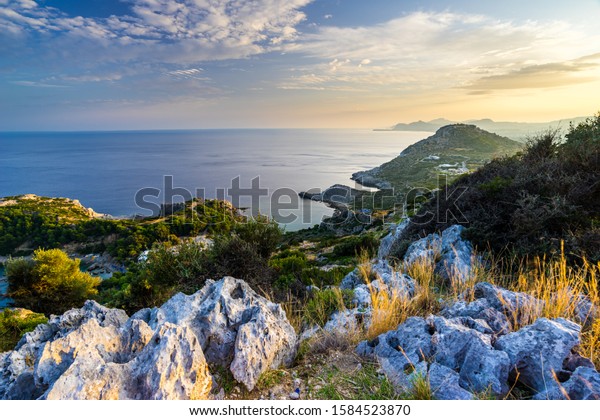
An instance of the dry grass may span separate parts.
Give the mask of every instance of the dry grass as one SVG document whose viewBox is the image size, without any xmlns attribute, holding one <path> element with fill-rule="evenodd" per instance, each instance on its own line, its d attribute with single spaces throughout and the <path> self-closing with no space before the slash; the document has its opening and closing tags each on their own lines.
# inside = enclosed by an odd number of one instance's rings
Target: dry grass
<svg viewBox="0 0 600 420">
<path fill-rule="evenodd" d="M 536 258 L 530 266 L 522 263 L 521 268 L 513 280 L 511 289 L 523 292 L 536 298 L 540 301 L 526 301 L 520 302 L 512 321 L 515 330 L 532 323 L 540 317 L 544 317 L 552 319 L 562 317 L 583 325 L 580 349 L 582 355 L 591 359 L 597 367 L 600 367 L 600 320 L 581 319 L 578 309 L 578 305 L 584 298 L 590 301 L 596 308 L 600 308 L 600 295 L 597 282 L 600 278 L 600 262 L 594 264 L 584 259 L 580 266 L 569 265 L 563 251 L 558 258 L 551 260 Z"/>
<path fill-rule="evenodd" d="M 304 313 L 304 304 L 297 298 L 288 293 L 287 297 L 285 301 L 281 303 L 283 309 L 286 314 L 288 321 L 292 326 L 296 332 L 296 333 L 300 333 L 303 325 Z"/>
<path fill-rule="evenodd" d="M 409 298 L 403 295 L 399 295 L 396 291 L 390 291 L 386 288 L 376 289 L 370 282 L 368 285 L 371 297 L 372 308 L 371 319 L 366 335 L 366 339 L 373 339 L 381 334 L 396 328 L 400 323 L 404 322 L 409 315 L 411 303 Z"/>
<path fill-rule="evenodd" d="M 434 391 L 431 387 L 428 376 L 425 374 L 418 373 L 413 377 L 411 381 L 410 388 L 405 391 L 400 397 L 404 400 L 434 400 Z"/>
<path fill-rule="evenodd" d="M 365 336 L 364 330 L 358 326 L 353 327 L 340 332 L 330 332 L 323 330 L 320 331 L 307 342 L 307 347 L 305 354 L 311 355 L 320 354 L 325 354 L 332 351 L 342 351 L 342 352 L 354 349 L 360 341 L 364 340 Z"/>
<path fill-rule="evenodd" d="M 367 339 L 372 339 L 383 333 L 394 329 L 408 318 L 412 316 L 425 316 L 437 312 L 440 308 L 439 281 L 434 272 L 435 268 L 435 260 L 428 258 L 422 258 L 404 266 L 402 270 L 415 281 L 415 289 L 412 297 L 381 287 L 377 289 L 371 283 L 367 283 L 371 295 L 372 311 L 371 323 L 366 333 Z"/>
<path fill-rule="evenodd" d="M 412 312 L 411 316 L 418 315 L 427 315 L 439 311 L 439 302 L 441 283 L 435 272 L 435 267 L 436 263 L 435 258 L 431 259 L 427 258 L 420 258 L 409 265 L 405 265 L 404 272 L 415 281 L 415 293 L 411 302 Z"/>
<path fill-rule="evenodd" d="M 493 263 L 484 263 L 474 254 L 471 259 L 471 269 L 469 277 L 465 278 L 455 273 L 450 278 L 449 293 L 452 300 L 457 300 L 461 299 L 467 302 L 471 302 L 475 300 L 474 291 L 475 284 L 481 282 L 486 282 L 493 283 L 495 276 L 495 270 L 486 267 L 494 267 Z"/>
</svg>

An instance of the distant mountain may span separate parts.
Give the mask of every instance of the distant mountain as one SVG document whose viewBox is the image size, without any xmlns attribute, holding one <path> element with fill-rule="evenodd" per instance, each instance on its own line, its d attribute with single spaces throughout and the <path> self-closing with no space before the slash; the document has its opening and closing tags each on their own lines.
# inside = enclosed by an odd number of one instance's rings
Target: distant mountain
<svg viewBox="0 0 600 420">
<path fill-rule="evenodd" d="M 415 187 L 435 188 L 438 174 L 445 174 L 451 179 L 478 168 L 495 157 L 514 154 L 522 149 L 523 144 L 484 130 L 474 125 L 462 124 L 454 124 L 442 127 L 433 135 L 410 146 L 394 159 L 374 169 L 353 174 L 352 179 L 366 186 L 381 188 L 394 188 L 397 194 L 407 191 Z"/>
<path fill-rule="evenodd" d="M 420 121 L 408 123 L 400 123 L 388 129 L 377 129 L 374 131 L 425 131 L 434 132 L 444 126 L 460 123 L 464 123 L 474 125 L 487 131 L 519 141 L 524 141 L 526 137 L 549 129 L 564 129 L 568 128 L 570 123 L 577 124 L 590 117 L 577 117 L 575 118 L 558 120 L 541 123 L 513 122 L 497 122 L 490 119 L 470 120 L 462 122 L 451 121 L 443 118 L 440 118 L 429 121 Z"/>
<path fill-rule="evenodd" d="M 390 130 L 393 131 L 435 131 L 441 127 L 447 125 L 456 123 L 451 121 L 443 119 L 438 119 L 427 122 L 421 121 L 409 123 L 408 124 L 402 123 L 397 124 Z M 383 131 L 388 131 L 387 129 Z"/>
</svg>

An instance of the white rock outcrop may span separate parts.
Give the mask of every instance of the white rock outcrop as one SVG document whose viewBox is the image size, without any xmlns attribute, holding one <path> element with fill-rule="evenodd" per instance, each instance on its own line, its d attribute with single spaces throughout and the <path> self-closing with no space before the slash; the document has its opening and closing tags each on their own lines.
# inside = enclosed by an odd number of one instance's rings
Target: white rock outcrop
<svg viewBox="0 0 600 420">
<path fill-rule="evenodd" d="M 204 288 L 189 297 L 179 293 L 159 308 L 141 310 L 130 318 L 121 310 L 106 308 L 93 301 L 87 301 L 82 308 L 69 311 L 60 316 L 53 316 L 47 324 L 43 324 L 24 336 L 13 351 L 0 354 L 0 399 L 204 399 L 208 397 L 213 383 L 208 365 L 220 365 L 230 369 L 235 379 L 252 389 L 264 371 L 291 363 L 295 355 L 297 337 L 281 307 L 256 294 L 244 281 L 226 277 L 219 281 L 208 281 Z"/>
</svg>

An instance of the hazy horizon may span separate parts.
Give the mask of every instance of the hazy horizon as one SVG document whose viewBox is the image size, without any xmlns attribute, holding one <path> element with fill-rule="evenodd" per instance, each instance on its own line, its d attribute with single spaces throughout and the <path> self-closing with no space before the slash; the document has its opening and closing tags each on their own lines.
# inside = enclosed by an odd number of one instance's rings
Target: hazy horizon
<svg viewBox="0 0 600 420">
<path fill-rule="evenodd" d="M 333 0 L 213 0 L 0 0 L 0 131 L 90 131 L 267 128 L 386 128 L 398 123 L 441 118 L 458 121 L 490 118 L 498 122 L 545 122 L 591 115 L 600 110 L 593 92 L 600 92 L 600 30 L 596 17 L 600 15 L 600 0 L 583 0 L 576 5 L 558 1 L 506 1 L 502 3 L 436 0 L 392 2 L 387 1 Z"/>
</svg>

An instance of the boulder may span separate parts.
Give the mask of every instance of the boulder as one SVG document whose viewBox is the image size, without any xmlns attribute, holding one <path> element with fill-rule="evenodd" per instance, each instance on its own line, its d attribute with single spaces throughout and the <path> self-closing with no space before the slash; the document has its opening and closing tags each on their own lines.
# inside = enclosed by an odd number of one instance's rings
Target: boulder
<svg viewBox="0 0 600 420">
<path fill-rule="evenodd" d="M 395 253 L 399 242 L 402 235 L 406 229 L 409 225 L 411 219 L 404 219 L 400 224 L 391 226 L 390 233 L 381 239 L 377 257 L 379 259 L 383 259 L 387 258 Z"/>
<path fill-rule="evenodd" d="M 253 389 L 261 374 L 267 370 L 291 364 L 296 354 L 297 336 L 280 305 L 271 302 L 254 292 L 246 282 L 230 277 L 226 277 L 218 281 L 208 280 L 204 288 L 192 295 L 177 294 L 158 309 L 140 311 L 132 317 L 146 321 L 153 328 L 167 322 L 174 324 L 187 326 L 196 334 L 209 364 L 215 364 L 230 369 L 235 379 L 245 385 L 249 390 Z"/>
<path fill-rule="evenodd" d="M 510 322 L 505 314 L 492 306 L 487 299 L 481 298 L 469 303 L 461 300 L 456 302 L 452 305 L 443 309 L 439 314 L 448 318 L 465 317 L 469 317 L 476 320 L 481 320 L 485 321 L 494 334 L 501 335 L 509 333 L 511 330 Z"/>
<path fill-rule="evenodd" d="M 598 307 L 593 303 L 584 295 L 577 295 L 572 297 L 572 300 L 574 304 L 575 314 L 575 320 L 579 323 L 585 326 L 590 326 L 600 315 L 600 311 Z"/>
<path fill-rule="evenodd" d="M 370 322 L 370 310 L 361 308 L 356 308 L 354 309 L 348 309 L 342 312 L 337 312 L 333 314 L 323 328 L 323 330 L 331 334 L 351 335 L 360 332 L 363 328 L 367 329 Z"/>
<path fill-rule="evenodd" d="M 375 260 L 369 264 L 371 273 L 371 286 L 380 290 L 384 287 L 390 292 L 395 293 L 399 296 L 410 296 L 414 295 L 415 287 L 415 283 L 413 279 L 407 275 L 395 270 L 386 260 Z M 364 290 L 365 282 L 363 278 L 360 274 L 360 268 L 357 268 L 345 276 L 340 285 L 341 289 L 356 289 L 358 286 Z"/>
<path fill-rule="evenodd" d="M 432 261 L 436 259 L 436 255 L 441 249 L 441 236 L 435 233 L 427 236 L 412 243 L 408 248 L 404 256 L 404 262 L 409 265 L 421 260 L 430 260 Z"/>
<path fill-rule="evenodd" d="M 194 334 L 187 328 L 183 328 L 170 324 L 164 324 L 152 335 L 143 350 L 126 363 L 119 363 L 108 360 L 102 354 L 93 352 L 84 356 L 78 355 L 74 362 L 51 386 L 43 397 L 49 399 L 86 399 L 91 400 L 114 399 L 172 400 L 193 399 L 206 399 L 211 389 L 212 379 L 200 346 Z M 123 356 L 125 352 L 117 355 Z"/>
<path fill-rule="evenodd" d="M 568 399 L 575 400 L 600 400 L 600 374 L 592 367 L 578 367 L 572 374 L 569 380 L 559 384 L 554 381 L 548 386 L 546 390 L 535 395 L 533 399 L 540 400 L 547 400 L 545 399 L 560 400 Z"/>
<path fill-rule="evenodd" d="M 411 264 L 419 260 L 426 260 L 433 261 L 436 265 L 436 272 L 446 280 L 459 281 L 464 281 L 473 276 L 473 272 L 474 268 L 473 263 L 474 259 L 473 248 L 470 242 L 462 239 L 462 234 L 465 227 L 458 225 L 454 225 L 444 230 L 440 235 L 435 233 L 416 241 L 411 244 L 405 253 L 404 260 L 406 264 Z"/>
<path fill-rule="evenodd" d="M 35 330 L 26 334 L 13 351 L 0 355 L 0 399 L 207 399 L 212 385 L 212 378 L 208 370 L 209 363 L 220 364 L 230 369 L 236 379 L 252 389 L 262 372 L 292 361 L 296 348 L 296 335 L 280 306 L 272 303 L 256 294 L 245 282 L 227 277 L 217 282 L 209 281 L 203 289 L 191 296 L 178 294 L 160 308 L 141 310 L 129 319 L 122 310 L 108 309 L 90 300 L 80 309 L 73 309 L 60 316 L 53 316 L 48 323 L 37 326 Z"/>
<path fill-rule="evenodd" d="M 428 373 L 428 378 L 433 398 L 440 400 L 468 400 L 473 399 L 473 395 L 462 387 L 461 388 L 459 374 L 455 371 L 447 367 L 434 362 L 430 365 Z"/>
<path fill-rule="evenodd" d="M 514 323 L 526 324 L 533 319 L 537 319 L 542 312 L 544 305 L 543 301 L 523 292 L 513 292 L 491 284 L 486 282 L 476 283 L 473 291 L 475 298 L 482 299 L 486 299 L 488 304 L 493 308 L 505 314 L 510 321 Z"/>
<path fill-rule="evenodd" d="M 47 324 L 40 325 L 32 332 L 25 335 L 14 350 L 3 358 L 0 382 L 0 399 L 200 399 L 207 397 L 212 385 L 212 380 L 198 340 L 189 329 L 173 325 L 166 325 L 154 331 L 146 324 L 137 320 L 129 320 L 124 311 L 106 308 L 89 300 L 82 308 L 68 311 L 61 316 L 53 316 Z"/>
<path fill-rule="evenodd" d="M 382 359 L 389 359 L 393 368 L 398 371 L 402 372 L 411 366 L 415 366 L 422 361 L 433 356 L 434 350 L 432 343 L 432 327 L 426 320 L 420 317 L 410 317 L 395 330 L 383 334 L 371 341 L 364 341 L 359 344 L 356 350 L 358 354 L 364 357 L 378 360 L 381 364 Z"/>
<path fill-rule="evenodd" d="M 414 377 L 415 369 L 427 373 L 434 396 L 441 399 L 472 399 L 472 392 L 488 392 L 497 397 L 505 396 L 508 391 L 508 378 L 510 361 L 506 353 L 494 349 L 492 345 L 492 332 L 484 322 L 477 322 L 471 318 L 462 318 L 448 319 L 437 316 L 431 316 L 426 319 L 419 317 L 410 318 L 395 330 L 381 335 L 374 340 L 360 342 L 356 350 L 359 355 L 377 360 L 389 380 L 400 390 L 409 390 Z"/>
<path fill-rule="evenodd" d="M 562 318 L 551 320 L 544 318 L 540 318 L 533 324 L 522 328 L 518 331 L 499 337 L 495 344 L 495 349 L 505 351 L 510 360 L 511 374 L 512 379 L 538 392 L 543 392 L 551 384 L 557 380 L 557 376 L 563 369 L 563 365 L 572 352 L 573 348 L 579 344 L 579 335 L 582 329 L 579 325 Z"/>
<path fill-rule="evenodd" d="M 483 345 L 472 345 L 466 353 L 463 363 L 460 369 L 459 379 L 459 384 L 465 389 L 478 393 L 486 393 L 498 397 L 503 397 L 508 393 L 509 389 L 508 382 L 510 363 L 508 355 L 502 351 L 498 351 Z"/>
</svg>

